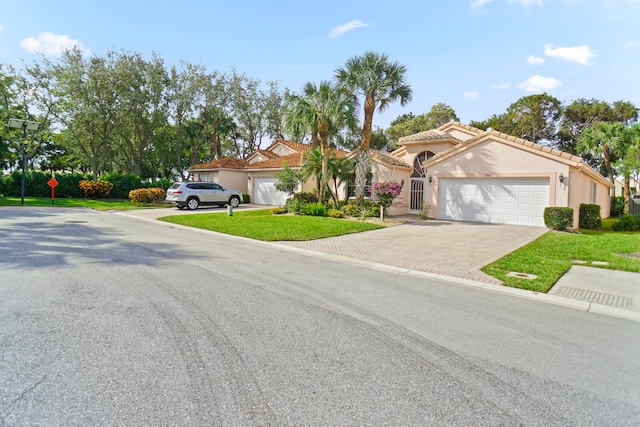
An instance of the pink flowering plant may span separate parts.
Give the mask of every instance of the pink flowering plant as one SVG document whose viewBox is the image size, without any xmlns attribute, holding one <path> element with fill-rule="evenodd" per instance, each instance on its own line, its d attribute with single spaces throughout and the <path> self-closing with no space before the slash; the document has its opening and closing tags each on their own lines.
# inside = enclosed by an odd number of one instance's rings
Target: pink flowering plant
<svg viewBox="0 0 640 427">
<path fill-rule="evenodd" d="M 376 182 L 371 185 L 371 192 L 372 198 L 381 208 L 381 219 L 383 219 L 384 210 L 391 206 L 396 198 L 398 198 L 402 190 L 402 185 L 394 181 L 389 181 L 387 182 Z"/>
</svg>

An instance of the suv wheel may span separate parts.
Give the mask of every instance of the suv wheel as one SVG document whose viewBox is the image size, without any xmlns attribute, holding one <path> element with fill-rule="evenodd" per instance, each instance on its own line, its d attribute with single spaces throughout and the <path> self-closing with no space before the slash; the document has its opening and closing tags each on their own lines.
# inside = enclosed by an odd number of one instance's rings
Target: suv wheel
<svg viewBox="0 0 640 427">
<path fill-rule="evenodd" d="M 238 196 L 232 196 L 229 201 L 229 203 L 233 208 L 237 208 L 239 206 L 240 202 L 240 200 Z"/>
<path fill-rule="evenodd" d="M 193 210 L 197 209 L 199 205 L 199 202 L 197 198 L 191 197 L 187 200 L 187 205 L 188 209 Z"/>
</svg>

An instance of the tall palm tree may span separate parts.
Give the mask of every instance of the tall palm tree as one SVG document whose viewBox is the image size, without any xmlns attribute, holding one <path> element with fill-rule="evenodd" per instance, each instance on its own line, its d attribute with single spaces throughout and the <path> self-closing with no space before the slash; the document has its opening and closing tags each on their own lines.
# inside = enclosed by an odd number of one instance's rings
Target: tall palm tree
<svg viewBox="0 0 640 427">
<path fill-rule="evenodd" d="M 284 128 L 294 133 L 303 128 L 310 129 L 317 132 L 322 156 L 322 169 L 320 187 L 319 200 L 324 203 L 325 199 L 324 188 L 327 188 L 328 176 L 329 148 L 329 138 L 330 134 L 347 125 L 352 126 L 355 121 L 354 106 L 352 99 L 339 89 L 337 85 L 327 81 L 323 81 L 317 86 L 310 84 L 305 85 L 305 95 L 301 97 L 292 96 L 284 114 Z"/>
<path fill-rule="evenodd" d="M 338 67 L 335 76 L 342 88 L 354 96 L 359 95 L 364 97 L 364 119 L 361 143 L 357 157 L 356 176 L 356 199 L 360 204 L 364 198 L 364 189 L 369 171 L 370 158 L 369 153 L 372 131 L 373 116 L 376 109 L 383 112 L 392 102 L 399 101 L 403 106 L 412 100 L 412 90 L 406 82 L 406 66 L 390 61 L 387 55 L 369 51 L 360 56 L 356 56 L 348 60 L 344 67 Z"/>
</svg>

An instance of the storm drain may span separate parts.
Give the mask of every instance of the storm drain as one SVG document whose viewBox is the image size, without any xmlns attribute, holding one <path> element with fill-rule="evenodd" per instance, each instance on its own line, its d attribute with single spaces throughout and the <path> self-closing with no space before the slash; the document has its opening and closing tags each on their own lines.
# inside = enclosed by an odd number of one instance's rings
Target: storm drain
<svg viewBox="0 0 640 427">
<path fill-rule="evenodd" d="M 560 287 L 555 295 L 557 295 L 596 303 L 616 307 L 627 308 L 631 306 L 633 301 L 631 298 L 596 292 L 586 290 L 567 287 Z"/>
</svg>

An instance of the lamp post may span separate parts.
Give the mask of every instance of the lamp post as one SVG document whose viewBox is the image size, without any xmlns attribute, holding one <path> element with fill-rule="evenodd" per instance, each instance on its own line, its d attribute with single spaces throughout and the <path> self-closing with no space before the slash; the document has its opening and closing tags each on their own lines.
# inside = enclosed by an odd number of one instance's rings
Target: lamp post
<svg viewBox="0 0 640 427">
<path fill-rule="evenodd" d="M 21 186 L 21 205 L 24 205 L 25 181 L 26 159 L 26 136 L 27 130 L 33 131 L 37 131 L 41 123 L 33 121 L 11 118 L 10 118 L 8 122 L 8 127 L 13 128 L 23 128 L 23 141 L 21 145 L 21 159 L 22 163 Z"/>
</svg>

